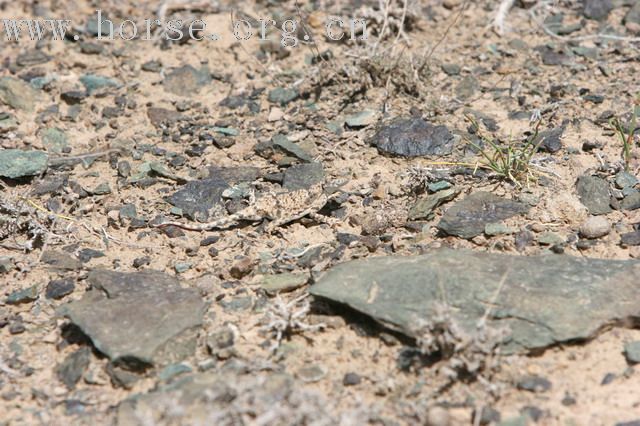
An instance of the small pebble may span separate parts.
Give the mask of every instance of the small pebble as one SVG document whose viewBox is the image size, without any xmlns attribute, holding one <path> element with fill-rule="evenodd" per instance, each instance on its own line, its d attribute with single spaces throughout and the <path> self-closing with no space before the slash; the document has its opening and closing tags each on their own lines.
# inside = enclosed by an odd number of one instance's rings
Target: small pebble
<svg viewBox="0 0 640 426">
<path fill-rule="evenodd" d="M 200 241 L 200 246 L 208 246 L 212 244 L 215 244 L 218 240 L 219 242 L 219 236 L 215 235 L 213 235 L 205 238 Z"/>
<path fill-rule="evenodd" d="M 607 373 L 604 377 L 601 382 L 601 385 L 607 385 L 611 383 L 615 380 L 616 376 L 615 374 L 611 373 Z"/>
<path fill-rule="evenodd" d="M 632 364 L 636 364 L 640 363 L 640 341 L 634 341 L 627 343 L 624 347 L 624 351 L 625 357 L 628 363 Z"/>
<path fill-rule="evenodd" d="M 343 380 L 343 384 L 344 386 L 348 386 L 357 385 L 361 383 L 361 377 L 356 373 L 347 373 L 346 375 L 345 373 Z"/>
<path fill-rule="evenodd" d="M 544 392 L 549 390 L 552 386 L 551 382 L 547 379 L 543 377 L 537 376 L 526 376 L 519 380 L 517 384 L 517 389 L 533 392 Z"/>
<path fill-rule="evenodd" d="M 426 426 L 450 426 L 451 422 L 449 411 L 442 407 L 436 406 L 428 410 L 426 422 Z"/>
<path fill-rule="evenodd" d="M 602 237 L 610 233 L 611 228 L 611 224 L 605 217 L 601 216 L 590 216 L 580 227 L 579 232 L 582 237 L 590 239 L 594 239 Z"/>
<path fill-rule="evenodd" d="M 233 278 L 239 279 L 247 275 L 252 272 L 254 264 L 253 260 L 250 257 L 242 256 L 234 263 L 230 269 L 230 273 Z"/>
</svg>

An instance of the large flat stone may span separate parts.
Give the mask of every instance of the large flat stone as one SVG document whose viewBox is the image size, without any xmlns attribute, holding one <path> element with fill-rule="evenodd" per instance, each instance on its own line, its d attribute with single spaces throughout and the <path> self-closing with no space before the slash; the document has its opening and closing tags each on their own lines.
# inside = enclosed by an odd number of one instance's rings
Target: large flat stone
<svg viewBox="0 0 640 426">
<path fill-rule="evenodd" d="M 43 151 L 26 151 L 15 149 L 5 149 L 0 151 L 0 176 L 14 179 L 19 178 L 38 175 L 45 171 L 48 165 L 48 154 Z"/>
<path fill-rule="evenodd" d="M 507 326 L 511 330 L 509 338 L 502 343 L 505 353 L 536 351 L 558 343 L 580 341 L 592 338 L 603 328 L 640 316 L 640 262 L 581 258 L 562 255 L 526 257 L 446 249 L 440 249 L 426 255 L 407 257 L 394 256 L 356 260 L 338 265 L 323 275 L 310 289 L 311 294 L 345 304 L 406 335 L 416 337 L 416 325 L 422 320 L 430 320 L 438 305 L 446 304 L 451 307 L 451 314 L 461 327 L 472 334 L 478 322 L 491 307 L 488 324 L 495 327 Z"/>
<path fill-rule="evenodd" d="M 95 347 L 110 358 L 113 362 L 131 365 L 149 365 L 164 364 L 185 358 L 195 352 L 196 332 L 201 325 L 206 305 L 196 289 L 182 289 L 175 278 L 158 271 L 149 271 L 126 273 L 104 270 L 95 270 L 90 272 L 87 279 L 92 289 L 86 292 L 82 299 L 60 306 L 58 313 L 67 317 L 91 339 Z"/>
</svg>

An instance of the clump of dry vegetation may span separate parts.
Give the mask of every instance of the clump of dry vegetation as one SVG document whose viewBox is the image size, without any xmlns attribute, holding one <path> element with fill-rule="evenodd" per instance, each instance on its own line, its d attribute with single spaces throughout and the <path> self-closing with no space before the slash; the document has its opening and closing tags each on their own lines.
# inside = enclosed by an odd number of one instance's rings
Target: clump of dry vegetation
<svg viewBox="0 0 640 426">
<path fill-rule="evenodd" d="M 499 365 L 500 345 L 508 334 L 508 329 L 490 327 L 486 321 L 486 315 L 477 325 L 476 330 L 472 333 L 465 331 L 451 314 L 451 310 L 446 304 L 438 304 L 429 321 L 417 321 L 415 335 L 419 336 L 416 340 L 417 346 L 423 356 L 428 357 L 436 357 L 442 361 L 437 371 L 444 377 L 446 381 L 442 388 L 448 387 L 457 381 L 470 382 L 479 381 L 492 396 L 499 396 L 500 386 L 492 381 L 493 376 L 499 371 Z"/>
<path fill-rule="evenodd" d="M 28 204 L 25 200 L 16 200 L 11 198 L 4 193 L 0 198 L 0 244 L 10 249 L 18 249 L 28 252 L 42 245 L 48 232 L 48 227 L 53 220 L 51 215 L 48 215 Z M 26 237 L 25 241 L 18 242 L 18 236 Z"/>
<path fill-rule="evenodd" d="M 272 303 L 268 304 L 263 321 L 264 326 L 261 330 L 273 336 L 274 341 L 270 348 L 270 352 L 273 353 L 279 348 L 283 339 L 296 333 L 321 331 L 325 326 L 321 324 L 312 325 L 305 322 L 305 318 L 310 311 L 311 307 L 307 292 L 287 302 L 279 295 L 276 296 Z"/>
</svg>

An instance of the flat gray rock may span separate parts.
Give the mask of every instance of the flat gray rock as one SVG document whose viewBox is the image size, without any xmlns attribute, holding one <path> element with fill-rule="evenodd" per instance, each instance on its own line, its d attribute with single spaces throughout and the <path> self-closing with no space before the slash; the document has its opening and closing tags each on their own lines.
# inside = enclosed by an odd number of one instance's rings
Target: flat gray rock
<svg viewBox="0 0 640 426">
<path fill-rule="evenodd" d="M 590 214 L 596 215 L 607 214 L 611 212 L 612 210 L 610 206 L 610 194 L 609 185 L 606 180 L 596 176 L 583 175 L 578 178 L 576 185 L 576 189 L 581 202 L 588 210 Z"/>
<path fill-rule="evenodd" d="M 461 190 L 457 188 L 449 188 L 430 194 L 429 194 L 417 201 L 410 209 L 408 215 L 408 220 L 418 220 L 423 219 L 430 220 L 433 218 L 435 209 L 442 204 L 455 198 Z"/>
<path fill-rule="evenodd" d="M 529 209 L 529 205 L 512 200 L 506 199 L 488 192 L 475 192 L 455 204 L 446 211 L 438 225 L 438 229 L 448 235 L 457 236 L 462 238 L 469 239 L 482 234 L 485 230 L 485 226 L 490 223 L 495 223 L 516 215 L 526 213 Z"/>
<path fill-rule="evenodd" d="M 507 326 L 511 334 L 502 344 L 505 353 L 537 351 L 558 343 L 590 339 L 606 326 L 622 323 L 640 315 L 640 280 L 640 262 L 581 258 L 562 255 L 553 255 L 524 257 L 462 250 L 440 249 L 425 255 L 408 257 L 392 256 L 357 260 L 337 265 L 322 276 L 310 289 L 311 294 L 345 304 L 406 335 L 416 337 L 416 327 L 420 320 L 429 320 L 438 306 L 445 304 L 452 307 L 451 314 L 460 327 L 471 333 L 489 308 L 488 325 L 498 327 Z M 502 289 L 497 291 L 502 280 Z"/>
<path fill-rule="evenodd" d="M 95 347 L 110 358 L 113 362 L 137 365 L 161 365 L 180 360 L 190 355 L 195 351 L 197 330 L 201 326 L 206 305 L 197 290 L 181 288 L 177 279 L 158 271 L 149 271 L 126 273 L 104 270 L 95 270 L 90 272 L 87 279 L 92 288 L 79 300 L 60 306 L 58 313 L 67 317 L 91 339 Z"/>
<path fill-rule="evenodd" d="M 5 149 L 0 151 L 0 176 L 13 179 L 38 175 L 45 171 L 48 165 L 48 156 L 46 152 L 40 151 L 26 151 L 15 149 Z"/>
<path fill-rule="evenodd" d="M 420 118 L 413 117 L 406 119 L 401 119 L 397 118 L 390 123 L 381 127 L 379 131 L 375 134 L 370 143 L 383 153 L 405 157 L 414 157 L 430 155 L 434 155 L 438 156 L 450 154 L 453 150 L 454 140 L 453 134 L 443 125 L 436 126 Z"/>
<path fill-rule="evenodd" d="M 302 189 L 307 189 L 316 184 L 324 180 L 325 174 L 324 169 L 321 163 L 312 162 L 292 166 L 286 169 L 284 174 L 283 185 L 284 188 L 291 191 Z"/>
</svg>

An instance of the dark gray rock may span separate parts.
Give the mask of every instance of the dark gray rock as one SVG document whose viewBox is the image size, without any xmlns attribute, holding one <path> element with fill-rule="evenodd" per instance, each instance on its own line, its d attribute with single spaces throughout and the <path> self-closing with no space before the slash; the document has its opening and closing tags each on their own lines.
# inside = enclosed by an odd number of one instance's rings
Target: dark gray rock
<svg viewBox="0 0 640 426">
<path fill-rule="evenodd" d="M 430 220 L 433 218 L 435 209 L 442 204 L 455 198 L 459 194 L 460 190 L 456 188 L 451 188 L 443 190 L 425 196 L 419 200 L 409 209 L 408 220 L 422 220 L 420 219 Z"/>
<path fill-rule="evenodd" d="M 633 342 L 626 343 L 624 347 L 624 352 L 626 360 L 631 364 L 636 364 L 640 363 L 640 341 L 631 341 Z"/>
<path fill-rule="evenodd" d="M 107 77 L 91 74 L 87 74 L 80 77 L 80 81 L 83 85 L 89 95 L 109 89 L 116 89 L 121 87 L 122 83 L 115 79 Z"/>
<path fill-rule="evenodd" d="M 199 70 L 190 65 L 185 65 L 175 69 L 167 74 L 163 82 L 164 90 L 171 93 L 183 96 L 189 96 L 194 94 L 201 90 L 203 86 L 208 85 L 211 81 L 211 77 L 207 68 L 205 67 Z"/>
<path fill-rule="evenodd" d="M 141 376 L 135 369 L 123 368 L 123 366 L 111 362 L 107 364 L 106 371 L 110 378 L 111 378 L 112 384 L 116 387 L 127 389 L 131 389 L 137 381 L 138 382 L 141 378 Z"/>
<path fill-rule="evenodd" d="M 312 163 L 299 164 L 287 168 L 284 174 L 283 187 L 288 190 L 308 189 L 308 188 L 317 183 L 324 181 L 325 173 L 321 163 L 312 162 Z"/>
<path fill-rule="evenodd" d="M 40 260 L 44 263 L 53 267 L 57 269 L 68 270 L 77 270 L 82 268 L 82 262 L 68 254 L 60 251 L 52 250 L 47 250 L 42 253 Z"/>
<path fill-rule="evenodd" d="M 60 94 L 62 100 L 69 105 L 76 105 L 80 104 L 83 100 L 87 98 L 87 93 L 83 91 L 71 90 L 73 91 L 67 91 Z"/>
<path fill-rule="evenodd" d="M 479 415 L 479 424 L 484 426 L 492 424 L 498 424 L 501 419 L 501 413 L 493 408 L 484 406 L 486 407 L 482 407 L 480 413 L 474 413 L 475 415 Z"/>
<path fill-rule="evenodd" d="M 284 135 L 278 134 L 273 136 L 270 141 L 262 142 L 255 145 L 254 150 L 261 157 L 268 159 L 273 159 L 276 155 L 293 157 L 306 162 L 313 162 L 313 157 L 303 149 L 296 144 L 290 141 Z"/>
<path fill-rule="evenodd" d="M 635 191 L 625 197 L 620 204 L 620 207 L 624 210 L 634 210 L 640 208 L 640 191 Z"/>
<path fill-rule="evenodd" d="M 83 248 L 85 249 L 81 249 L 78 253 L 78 259 L 83 263 L 89 262 L 91 259 L 103 257 L 106 255 L 103 252 L 96 250 L 88 248 Z"/>
<path fill-rule="evenodd" d="M 640 426 L 640 419 L 636 419 L 638 420 L 634 420 L 626 422 L 619 422 L 614 425 L 617 426 Z"/>
<path fill-rule="evenodd" d="M 16 62 L 19 66 L 24 67 L 29 67 L 45 63 L 51 60 L 51 57 L 46 54 L 40 50 L 36 49 L 31 49 L 33 50 L 28 50 L 20 54 L 16 57 Z"/>
<path fill-rule="evenodd" d="M 503 198 L 488 192 L 477 192 L 471 194 L 464 199 L 456 203 L 445 212 L 438 226 L 441 231 L 448 235 L 458 236 L 462 238 L 469 239 L 482 234 L 485 230 L 485 226 L 490 223 L 495 223 L 516 215 L 526 213 L 530 207 L 526 204 Z"/>
<path fill-rule="evenodd" d="M 632 188 L 639 183 L 638 179 L 632 174 L 625 171 L 621 171 L 616 174 L 615 179 L 615 183 L 617 188 L 622 189 L 628 188 Z"/>
<path fill-rule="evenodd" d="M 42 151 L 24 151 L 16 149 L 4 149 L 0 151 L 0 176 L 13 179 L 38 175 L 47 170 L 48 162 L 48 156 L 46 152 Z"/>
<path fill-rule="evenodd" d="M 626 233 L 621 235 L 621 244 L 624 246 L 635 246 L 640 245 L 640 231 L 633 231 L 635 232 Z"/>
<path fill-rule="evenodd" d="M 352 373 L 346 373 L 343 378 L 343 385 L 346 386 L 352 386 L 360 384 L 362 380 L 362 378 L 356 373 L 350 372 Z"/>
<path fill-rule="evenodd" d="M 89 273 L 87 280 L 91 287 L 80 300 L 68 303 L 59 308 L 58 313 L 67 317 L 89 337 L 96 348 L 116 363 L 126 365 L 162 365 L 178 361 L 192 354 L 195 350 L 197 332 L 201 325 L 206 305 L 197 290 L 181 288 L 177 279 L 157 271 L 145 271 L 133 273 L 126 273 L 104 270 L 94 270 Z"/>
<path fill-rule="evenodd" d="M 52 280 L 48 283 L 46 288 L 45 293 L 46 298 L 51 299 L 60 299 L 67 295 L 72 293 L 75 289 L 75 284 L 73 279 L 69 278 L 64 279 Z"/>
<path fill-rule="evenodd" d="M 441 67 L 442 71 L 446 73 L 447 75 L 452 76 L 459 75 L 461 71 L 461 67 L 457 64 L 442 64 Z"/>
<path fill-rule="evenodd" d="M 74 389 L 79 380 L 81 379 L 90 362 L 91 353 L 91 349 L 87 347 L 83 347 L 67 356 L 63 362 L 56 368 L 56 373 L 60 381 L 62 381 L 68 389 Z"/>
<path fill-rule="evenodd" d="M 584 6 L 583 15 L 587 18 L 597 20 L 605 20 L 614 7 L 612 0 L 584 0 Z"/>
<path fill-rule="evenodd" d="M 34 301 L 38 298 L 38 294 L 39 290 L 37 285 L 33 285 L 25 289 L 18 290 L 10 293 L 6 300 L 7 304 L 15 305 L 25 303 L 29 303 Z"/>
<path fill-rule="evenodd" d="M 544 392 L 550 390 L 553 384 L 547 379 L 543 377 L 537 376 L 526 376 L 518 380 L 517 385 L 517 389 L 533 392 Z"/>
<path fill-rule="evenodd" d="M 535 351 L 563 342 L 580 341 L 592 338 L 607 325 L 620 323 L 640 315 L 640 301 L 637 297 L 640 285 L 636 277 L 640 271 L 640 262 L 582 258 L 563 255 L 529 256 L 518 256 L 445 249 L 439 249 L 425 255 L 406 257 L 397 256 L 362 259 L 337 265 L 320 277 L 310 288 L 311 294 L 345 304 L 408 336 L 417 337 L 419 322 L 429 320 L 444 303 L 452 304 L 451 316 L 463 330 L 473 334 L 479 321 L 491 306 L 487 324 L 491 327 L 510 329 L 510 334 L 503 342 L 503 351 L 507 353 Z M 581 303 L 566 303 L 569 299 Z"/>
<path fill-rule="evenodd" d="M 431 155 L 447 155 L 452 152 L 454 144 L 454 136 L 444 125 L 436 126 L 418 117 L 414 117 L 406 119 L 398 118 L 386 125 L 383 125 L 370 142 L 374 146 L 378 148 L 382 153 L 407 157 L 413 157 Z"/>
<path fill-rule="evenodd" d="M 268 97 L 268 102 L 281 105 L 285 105 L 289 103 L 298 98 L 299 95 L 296 89 L 288 88 L 275 88 L 269 92 Z"/>
<path fill-rule="evenodd" d="M 100 54 L 104 51 L 104 47 L 102 44 L 87 42 L 81 42 L 80 45 L 80 49 L 82 53 L 89 55 L 95 55 Z"/>
<path fill-rule="evenodd" d="M 596 215 L 607 214 L 611 212 L 612 210 L 610 206 L 610 191 L 608 182 L 601 178 L 594 176 L 584 175 L 579 177 L 576 185 L 576 189 L 581 202 L 588 209 L 590 214 Z"/>
<path fill-rule="evenodd" d="M 532 141 L 534 145 L 540 144 L 539 146 L 539 150 L 544 151 L 551 153 L 558 152 L 562 147 L 561 138 L 564 132 L 565 128 L 564 126 L 559 126 L 559 127 L 542 131 L 539 133 L 537 138 Z"/>
<path fill-rule="evenodd" d="M 140 66 L 143 71 L 150 72 L 154 72 L 158 73 L 161 72 L 162 68 L 162 64 L 160 61 L 156 60 L 152 60 L 144 63 Z"/>
<path fill-rule="evenodd" d="M 90 35 L 97 38 L 99 36 L 102 38 L 107 39 L 110 37 L 111 33 L 110 34 L 111 27 L 108 22 L 105 21 L 109 19 L 109 15 L 102 15 L 102 22 L 99 21 L 97 14 L 92 14 L 89 18 L 86 23 L 85 28 L 85 32 Z M 116 37 L 116 33 L 117 29 L 114 24 L 114 37 Z"/>
<path fill-rule="evenodd" d="M 5 112 L 0 112 L 0 134 L 12 131 L 17 129 L 18 123 L 13 115 Z"/>
</svg>

